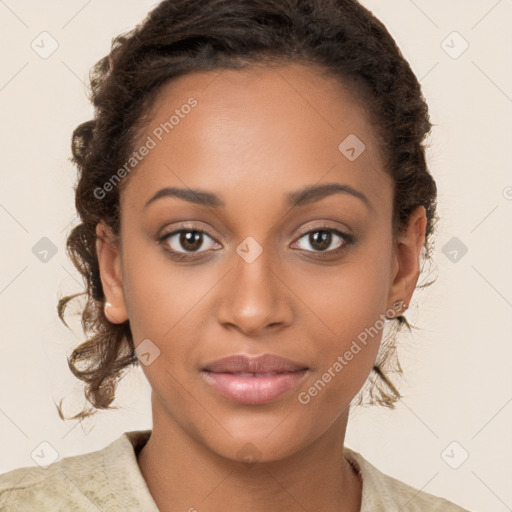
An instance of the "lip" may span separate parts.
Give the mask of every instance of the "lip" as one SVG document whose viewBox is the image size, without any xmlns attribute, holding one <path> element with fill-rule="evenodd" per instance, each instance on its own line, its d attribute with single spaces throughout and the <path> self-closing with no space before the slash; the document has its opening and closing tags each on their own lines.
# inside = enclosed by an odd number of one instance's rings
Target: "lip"
<svg viewBox="0 0 512 512">
<path fill-rule="evenodd" d="M 309 368 L 305 365 L 286 358 L 271 354 L 263 354 L 256 356 L 251 356 L 244 354 L 236 354 L 208 363 L 203 369 L 207 371 L 217 373 L 266 373 L 275 372 L 277 373 L 297 371 Z"/>
<path fill-rule="evenodd" d="M 270 354 L 265 354 L 257 356 L 248 356 L 244 354 L 237 354 L 208 363 L 201 373 L 207 382 L 218 392 L 225 397 L 242 404 L 249 404 L 253 405 L 267 403 L 276 399 L 300 383 L 309 370 L 307 366 L 282 357 Z"/>
</svg>

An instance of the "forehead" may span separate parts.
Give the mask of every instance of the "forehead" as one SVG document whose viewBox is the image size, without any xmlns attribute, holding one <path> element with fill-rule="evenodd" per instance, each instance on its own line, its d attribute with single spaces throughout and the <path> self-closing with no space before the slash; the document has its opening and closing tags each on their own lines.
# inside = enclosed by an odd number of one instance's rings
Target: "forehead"
<svg viewBox="0 0 512 512">
<path fill-rule="evenodd" d="M 261 195 L 273 201 L 282 201 L 283 193 L 321 182 L 334 182 L 346 183 L 370 196 L 374 204 L 389 202 L 391 179 L 383 171 L 376 137 L 366 106 L 337 80 L 298 64 L 277 67 L 255 67 L 239 70 L 224 69 L 189 73 L 162 86 L 148 116 L 149 121 L 140 138 L 143 143 L 151 139 L 154 145 L 134 170 L 123 198 L 139 209 L 161 187 L 174 186 L 212 191 L 225 198 L 226 204 L 238 198 L 242 205 L 245 195 Z"/>
</svg>

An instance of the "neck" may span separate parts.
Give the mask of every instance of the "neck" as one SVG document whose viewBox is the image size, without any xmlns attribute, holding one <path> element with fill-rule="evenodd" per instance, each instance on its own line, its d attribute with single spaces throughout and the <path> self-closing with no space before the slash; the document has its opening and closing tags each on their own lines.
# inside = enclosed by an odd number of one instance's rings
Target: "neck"
<svg viewBox="0 0 512 512">
<path fill-rule="evenodd" d="M 333 424 L 324 435 L 313 443 L 290 456 L 276 461 L 263 461 L 247 464 L 221 456 L 193 438 L 167 417 L 153 417 L 154 424 L 151 436 L 136 458 L 140 469 L 156 504 L 161 512 L 180 510 L 210 512 L 221 510 L 241 510 L 252 512 L 264 510 L 270 512 L 286 510 L 292 511 L 317 510 L 344 512 L 360 512 L 362 485 L 360 477 L 343 455 L 343 447 L 348 414 L 348 408 Z"/>
</svg>

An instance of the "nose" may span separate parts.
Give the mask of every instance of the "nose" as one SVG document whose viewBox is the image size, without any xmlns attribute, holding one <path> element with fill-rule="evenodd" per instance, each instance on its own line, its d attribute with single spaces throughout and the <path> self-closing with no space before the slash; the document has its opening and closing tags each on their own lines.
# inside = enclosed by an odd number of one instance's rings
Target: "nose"
<svg viewBox="0 0 512 512">
<path fill-rule="evenodd" d="M 217 313 L 219 322 L 227 328 L 235 328 L 249 336 L 263 335 L 269 331 L 290 325 L 293 320 L 292 293 L 281 266 L 276 261 L 266 257 L 264 250 L 261 255 L 253 261 L 249 262 L 240 257 L 236 260 L 234 268 L 229 272 L 229 278 L 223 280 L 222 285 L 219 289 L 220 304 Z"/>
</svg>

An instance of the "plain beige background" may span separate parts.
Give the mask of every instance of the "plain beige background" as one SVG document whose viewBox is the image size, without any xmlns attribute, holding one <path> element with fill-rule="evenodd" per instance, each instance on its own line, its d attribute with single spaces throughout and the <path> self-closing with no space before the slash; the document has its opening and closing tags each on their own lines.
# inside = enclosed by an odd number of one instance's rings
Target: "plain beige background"
<svg viewBox="0 0 512 512">
<path fill-rule="evenodd" d="M 510 65 L 512 42 L 512 0 L 363 0 L 365 4 L 387 25 L 422 84 L 435 126 L 429 139 L 428 160 L 439 189 L 439 213 L 442 217 L 437 238 L 433 273 L 438 282 L 417 295 L 406 316 L 423 330 L 401 336 L 399 353 L 405 375 L 400 387 L 404 397 L 393 411 L 375 408 L 353 410 L 345 443 L 365 456 L 381 470 L 420 489 L 447 498 L 473 511 L 500 512 L 512 509 L 512 377 L 512 314 L 512 241 L 511 232 L 512 204 L 512 75 Z M 45 440 L 63 457 L 100 449 L 126 431 L 151 427 L 148 386 L 139 367 L 123 380 L 117 402 L 119 411 L 102 412 L 85 423 L 60 421 L 53 403 L 65 398 L 66 413 L 76 412 L 84 405 L 81 384 L 69 372 L 65 358 L 83 338 L 77 317 L 71 321 L 75 331 L 67 330 L 56 317 L 57 296 L 81 291 L 83 286 L 65 252 L 65 237 L 75 223 L 73 187 L 76 172 L 69 161 L 72 128 L 92 116 L 85 85 L 90 67 L 109 51 L 112 37 L 133 28 L 157 2 L 145 0 L 62 1 L 0 0 L 0 90 L 1 120 L 0 223 L 1 234 L 0 291 L 1 338 L 0 377 L 0 472 L 35 464 L 30 454 Z M 52 241 L 57 252 L 44 264 L 32 251 L 43 236 Z M 51 40 L 44 30 L 59 44 L 55 52 L 43 59 L 30 45 L 45 36 L 47 52 L 51 49 Z"/>
</svg>

